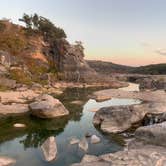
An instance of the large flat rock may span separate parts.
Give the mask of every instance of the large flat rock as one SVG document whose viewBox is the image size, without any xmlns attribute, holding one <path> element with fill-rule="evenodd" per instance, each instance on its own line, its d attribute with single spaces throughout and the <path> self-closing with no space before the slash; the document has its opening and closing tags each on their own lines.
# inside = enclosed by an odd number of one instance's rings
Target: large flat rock
<svg viewBox="0 0 166 166">
<path fill-rule="evenodd" d="M 99 125 L 100 125 L 102 131 L 109 133 L 119 133 L 124 131 L 132 127 L 132 125 L 144 119 L 144 117 L 148 114 L 159 114 L 166 113 L 166 103 L 146 103 L 144 104 L 135 105 L 127 106 L 114 106 L 102 108 L 98 111 L 95 114 L 93 121 L 94 124 Z"/>
<path fill-rule="evenodd" d="M 134 149 L 123 150 L 125 151 L 119 151 L 115 153 L 111 153 L 99 156 L 100 157 L 95 156 L 85 155 L 82 160 L 81 163 L 77 164 L 73 164 L 72 166 L 92 166 L 96 165 L 102 166 L 106 165 L 113 166 L 165 166 L 166 164 L 166 149 L 158 146 L 146 145 L 141 145 L 143 146 L 132 148 Z"/>
<path fill-rule="evenodd" d="M 28 103 L 26 102 L 33 99 L 33 98 L 38 96 L 40 94 L 38 94 L 31 90 L 28 90 L 20 92 L 18 91 L 10 91 L 0 92 L 0 99 L 2 104 L 11 103 Z"/>
<path fill-rule="evenodd" d="M 144 101 L 153 102 L 161 102 L 165 103 L 166 96 L 166 92 L 164 90 L 148 91 L 136 92 L 138 91 L 126 91 L 119 89 L 106 89 L 108 90 L 104 90 L 98 91 L 93 93 L 93 98 L 97 100 L 98 99 L 103 98 L 101 99 L 107 98 L 105 99 L 110 98 L 126 98 L 139 99 Z"/>
<path fill-rule="evenodd" d="M 29 111 L 28 104 L 18 104 L 14 103 L 9 105 L 5 105 L 0 103 L 0 116 L 7 116 L 11 115 L 9 116 L 14 115 L 21 115 L 27 113 Z"/>
</svg>

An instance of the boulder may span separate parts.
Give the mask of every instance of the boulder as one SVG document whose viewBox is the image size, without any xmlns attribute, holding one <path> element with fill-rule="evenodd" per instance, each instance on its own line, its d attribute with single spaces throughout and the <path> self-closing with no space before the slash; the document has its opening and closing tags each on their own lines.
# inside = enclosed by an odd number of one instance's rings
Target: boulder
<svg viewBox="0 0 166 166">
<path fill-rule="evenodd" d="M 91 143 L 95 144 L 100 142 L 101 141 L 99 137 L 95 135 L 92 135 L 91 138 Z"/>
<path fill-rule="evenodd" d="M 50 137 L 42 144 L 41 148 L 44 155 L 46 161 L 51 161 L 55 159 L 57 154 L 57 147 L 55 137 L 52 136 Z"/>
<path fill-rule="evenodd" d="M 162 122 L 162 123 L 147 126 L 139 127 L 135 132 L 135 137 L 140 140 L 142 140 L 148 143 L 162 146 L 166 146 L 166 122 Z"/>
<path fill-rule="evenodd" d="M 88 143 L 86 139 L 87 138 L 83 138 L 79 143 L 79 148 L 80 148 L 85 151 L 89 150 L 88 149 Z"/>
<path fill-rule="evenodd" d="M 31 114 L 37 117 L 42 118 L 53 118 L 62 116 L 70 114 L 69 113 L 69 112 L 59 100 L 52 97 L 52 96 L 46 94 L 42 94 L 44 95 L 41 95 L 35 98 L 35 101 L 30 104 L 29 105 L 31 112 Z"/>
<path fill-rule="evenodd" d="M 7 157 L 1 156 L 0 157 L 0 166 L 11 166 L 15 165 L 16 161 L 15 159 Z"/>
<path fill-rule="evenodd" d="M 144 104 L 135 105 L 127 106 L 114 106 L 102 108 L 98 111 L 96 112 L 94 117 L 93 119 L 93 123 L 96 125 L 100 125 L 102 131 L 109 133 L 119 133 L 123 132 L 128 129 L 132 127 L 132 125 L 133 125 L 141 121 L 145 118 L 147 114 L 152 114 L 157 116 L 159 113 L 161 116 L 160 120 L 164 119 L 165 118 L 166 108 L 166 104 L 164 103 L 146 103 Z"/>
<path fill-rule="evenodd" d="M 97 112 L 96 113 L 94 117 L 93 122 L 95 125 L 99 125 L 101 126 L 101 130 L 108 133 L 119 133 L 124 131 L 131 127 L 131 120 L 132 114 L 129 106 L 117 106 L 113 107 L 108 107 L 102 108 Z"/>
</svg>

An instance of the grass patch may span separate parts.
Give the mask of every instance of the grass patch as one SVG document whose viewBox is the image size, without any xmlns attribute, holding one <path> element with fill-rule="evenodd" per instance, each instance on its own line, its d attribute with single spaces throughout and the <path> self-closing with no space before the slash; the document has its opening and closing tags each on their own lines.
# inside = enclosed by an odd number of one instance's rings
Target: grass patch
<svg viewBox="0 0 166 166">
<path fill-rule="evenodd" d="M 14 69 L 10 71 L 10 75 L 11 79 L 15 80 L 19 83 L 26 84 L 27 85 L 31 85 L 32 83 L 31 77 L 29 76 L 25 73 L 24 72 L 24 71 L 16 69 Z"/>
<path fill-rule="evenodd" d="M 4 91 L 2 92 L 9 90 L 11 90 L 9 87 L 0 85 L 0 91 Z"/>
</svg>

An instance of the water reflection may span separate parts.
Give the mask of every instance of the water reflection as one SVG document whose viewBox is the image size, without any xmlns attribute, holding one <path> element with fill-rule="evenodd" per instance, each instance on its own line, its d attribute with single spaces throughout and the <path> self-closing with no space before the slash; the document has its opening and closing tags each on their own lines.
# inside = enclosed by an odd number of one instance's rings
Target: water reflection
<svg viewBox="0 0 166 166">
<path fill-rule="evenodd" d="M 71 113 L 67 116 L 62 117 L 53 119 L 44 120 L 29 116 L 13 117 L 1 118 L 0 123 L 0 143 L 11 140 L 18 137 L 25 136 L 20 142 L 20 143 L 24 145 L 24 148 L 33 147 L 37 147 L 41 145 L 44 141 L 46 139 L 50 136 L 53 135 L 57 136 L 59 134 L 64 131 L 65 126 L 67 125 L 69 121 L 80 121 L 82 114 L 83 106 L 72 104 L 69 102 L 76 100 L 81 100 L 85 102 L 87 101 L 88 95 L 88 94 L 94 90 L 94 88 L 84 89 L 75 88 L 71 89 L 69 88 L 61 95 L 55 97 L 58 97 L 63 103 L 70 112 Z M 17 129 L 13 127 L 13 123 L 14 125 L 16 123 L 22 123 L 28 126 L 24 129 Z"/>
<path fill-rule="evenodd" d="M 111 134 L 106 135 L 93 126 L 92 120 L 95 113 L 90 110 L 97 109 L 107 106 L 116 105 L 136 104 L 140 101 L 129 99 L 114 99 L 103 102 L 97 102 L 93 100 L 88 100 L 88 95 L 96 89 L 74 89 L 67 89 L 64 94 L 56 97 L 60 99 L 68 110 L 70 111 L 70 115 L 54 119 L 44 120 L 29 116 L 19 117 L 13 117 L 1 119 L 0 124 L 0 154 L 9 156 L 14 157 L 17 161 L 16 166 L 27 166 L 31 165 L 40 166 L 67 166 L 75 162 L 79 162 L 85 153 L 78 148 L 78 146 L 69 144 L 69 140 L 74 137 L 81 139 L 85 136 L 85 133 L 89 132 L 95 134 L 101 138 L 101 142 L 98 144 L 91 144 L 88 138 L 89 145 L 88 154 L 97 155 L 105 154 L 106 153 L 115 152 L 122 149 L 124 144 L 123 137 L 119 135 Z M 56 138 L 58 150 L 58 156 L 56 160 L 50 163 L 45 162 L 43 159 L 39 148 L 44 141 L 51 136 L 55 136 Z M 12 126 L 16 123 L 22 123 L 26 124 L 26 128 L 17 129 Z M 79 100 L 83 101 L 82 106 L 70 103 L 75 100 Z"/>
</svg>

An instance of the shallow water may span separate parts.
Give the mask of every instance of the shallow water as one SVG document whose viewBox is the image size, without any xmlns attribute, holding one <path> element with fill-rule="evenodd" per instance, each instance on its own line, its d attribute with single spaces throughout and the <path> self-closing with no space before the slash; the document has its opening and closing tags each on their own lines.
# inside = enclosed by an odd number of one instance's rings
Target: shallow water
<svg viewBox="0 0 166 166">
<path fill-rule="evenodd" d="M 65 105 L 70 111 L 70 115 L 62 118 L 47 120 L 43 120 L 28 116 L 3 119 L 1 119 L 0 124 L 0 155 L 3 155 L 15 158 L 17 161 L 16 166 L 67 166 L 71 164 L 71 163 L 80 162 L 81 158 L 84 156 L 85 152 L 79 149 L 77 145 L 70 145 L 69 142 L 71 138 L 76 137 L 81 139 L 88 132 L 95 134 L 101 138 L 101 143 L 97 144 L 91 144 L 88 139 L 89 145 L 88 154 L 100 155 L 105 153 L 114 152 L 123 149 L 124 142 L 123 137 L 118 135 L 112 134 L 107 135 L 103 133 L 99 130 L 93 126 L 92 120 L 95 112 L 90 112 L 97 109 L 102 107 L 118 105 L 124 105 L 139 104 L 140 102 L 139 100 L 129 99 L 112 99 L 107 101 L 101 102 L 97 102 L 91 99 L 86 98 L 91 91 L 87 89 L 67 89 L 65 93 L 58 97 Z M 44 161 L 43 155 L 40 148 L 41 144 L 50 136 L 55 136 L 57 141 L 58 153 L 57 159 L 51 162 Z M 12 127 L 14 123 L 23 123 L 27 125 L 27 129 L 16 129 Z M 85 103 L 81 107 L 70 103 L 74 100 L 81 100 Z"/>
</svg>

